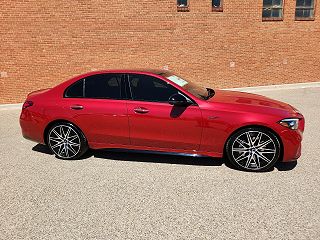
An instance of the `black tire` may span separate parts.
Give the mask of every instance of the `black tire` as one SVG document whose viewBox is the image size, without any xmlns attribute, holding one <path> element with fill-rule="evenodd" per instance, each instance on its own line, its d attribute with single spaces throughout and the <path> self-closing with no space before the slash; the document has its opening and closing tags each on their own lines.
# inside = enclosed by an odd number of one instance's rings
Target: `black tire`
<svg viewBox="0 0 320 240">
<path fill-rule="evenodd" d="M 88 146 L 87 141 L 84 135 L 80 129 L 74 125 L 68 122 L 60 122 L 53 125 L 49 130 L 47 136 L 47 142 L 50 149 L 55 155 L 58 159 L 73 160 L 78 159 L 88 150 Z"/>
<path fill-rule="evenodd" d="M 273 167 L 278 160 L 280 156 L 280 151 L 281 149 L 279 140 L 276 135 L 272 132 L 266 129 L 257 127 L 251 127 L 242 129 L 234 133 L 228 140 L 226 146 L 226 153 L 230 163 L 238 169 L 248 171 L 265 171 Z"/>
</svg>

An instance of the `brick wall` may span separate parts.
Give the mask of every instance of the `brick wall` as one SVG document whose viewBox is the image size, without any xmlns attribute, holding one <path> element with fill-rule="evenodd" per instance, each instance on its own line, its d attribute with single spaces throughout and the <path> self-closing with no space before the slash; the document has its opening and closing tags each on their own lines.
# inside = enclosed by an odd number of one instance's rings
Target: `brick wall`
<svg viewBox="0 0 320 240">
<path fill-rule="evenodd" d="M 262 22 L 262 0 L 224 0 L 224 12 L 211 12 L 211 0 L 190 0 L 190 12 L 177 12 L 176 0 L 163 0 L 159 1 L 143 0 L 122 1 L 118 0 L 70 0 L 66 1 L 32 0 L 17 1 L 3 0 L 0 9 L 0 103 L 9 103 L 22 102 L 28 92 L 41 88 L 51 87 L 75 75 L 93 70 L 131 68 L 161 68 L 165 66 L 183 76 L 200 82 L 201 84 L 219 88 L 315 81 L 320 81 L 320 5 L 319 0 L 316 9 L 315 21 L 294 21 L 295 0 L 284 0 L 284 21 L 270 22 Z"/>
</svg>

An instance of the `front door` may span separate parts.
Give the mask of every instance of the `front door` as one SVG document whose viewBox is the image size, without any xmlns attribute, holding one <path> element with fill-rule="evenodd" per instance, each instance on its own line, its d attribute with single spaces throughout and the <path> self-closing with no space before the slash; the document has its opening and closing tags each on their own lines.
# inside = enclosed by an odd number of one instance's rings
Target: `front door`
<svg viewBox="0 0 320 240">
<path fill-rule="evenodd" d="M 129 88 L 133 99 L 127 103 L 128 109 L 130 136 L 130 141 L 133 146 L 142 146 L 154 148 L 194 150 L 199 150 L 202 129 L 201 122 L 201 111 L 197 105 L 191 105 L 187 107 L 169 105 L 168 100 L 170 96 L 179 92 L 175 87 L 160 79 L 152 76 L 139 74 L 129 74 Z"/>
</svg>

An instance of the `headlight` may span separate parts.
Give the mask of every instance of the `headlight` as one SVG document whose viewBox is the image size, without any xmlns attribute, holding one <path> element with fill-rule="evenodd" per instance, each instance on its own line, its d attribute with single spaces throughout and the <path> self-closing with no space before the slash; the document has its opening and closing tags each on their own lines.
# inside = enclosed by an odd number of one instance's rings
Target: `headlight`
<svg viewBox="0 0 320 240">
<path fill-rule="evenodd" d="M 288 118 L 284 119 L 280 121 L 279 122 L 280 125 L 284 126 L 293 130 L 294 130 L 298 129 L 299 123 L 299 119 L 297 118 Z"/>
</svg>

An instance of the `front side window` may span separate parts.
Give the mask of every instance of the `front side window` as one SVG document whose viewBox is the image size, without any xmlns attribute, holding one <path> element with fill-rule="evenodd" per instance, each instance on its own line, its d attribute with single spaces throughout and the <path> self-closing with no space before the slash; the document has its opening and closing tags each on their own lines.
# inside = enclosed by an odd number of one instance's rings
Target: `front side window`
<svg viewBox="0 0 320 240">
<path fill-rule="evenodd" d="M 90 76 L 85 78 L 84 80 L 85 90 L 85 98 L 109 99 L 121 99 L 121 80 L 122 76 L 119 74 L 98 74 L 96 75 Z"/>
<path fill-rule="evenodd" d="M 129 79 L 131 95 L 133 100 L 141 101 L 158 102 L 168 102 L 170 96 L 179 92 L 176 88 L 166 82 L 162 80 L 148 75 L 136 74 L 130 74 Z"/>
<path fill-rule="evenodd" d="M 212 11 L 216 11 L 221 12 L 223 11 L 223 0 L 212 0 Z"/>
<path fill-rule="evenodd" d="M 314 18 L 314 11 L 315 1 L 313 0 L 296 0 L 296 5 L 295 16 L 296 20 L 313 20 Z"/>
<path fill-rule="evenodd" d="M 263 20 L 282 20 L 283 18 L 283 0 L 263 0 L 263 4 L 262 17 Z"/>
</svg>

